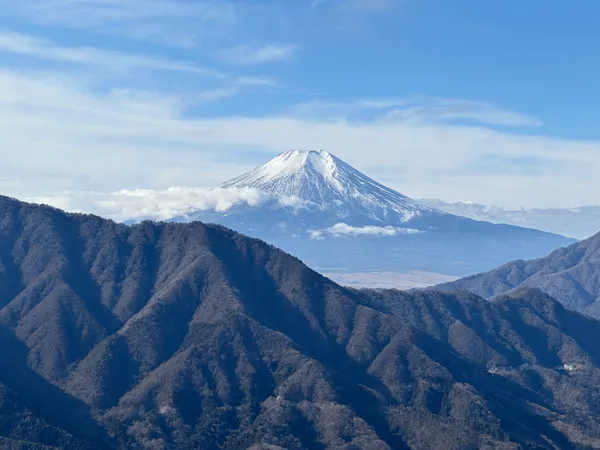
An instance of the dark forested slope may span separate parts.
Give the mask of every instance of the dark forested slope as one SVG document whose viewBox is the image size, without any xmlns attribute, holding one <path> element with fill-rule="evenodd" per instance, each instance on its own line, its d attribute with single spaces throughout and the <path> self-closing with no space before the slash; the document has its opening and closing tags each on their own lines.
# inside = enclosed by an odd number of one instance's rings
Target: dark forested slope
<svg viewBox="0 0 600 450">
<path fill-rule="evenodd" d="M 92 216 L 73 215 L 0 197 L 0 444 L 7 448 L 274 449 L 578 448 L 600 445 L 600 395 L 598 391 L 600 323 L 566 310 L 539 290 L 521 290 L 492 303 L 470 294 L 348 291 L 307 268 L 298 260 L 262 242 L 217 226 L 198 223 L 121 225 Z"/>
<path fill-rule="evenodd" d="M 585 313 L 596 318 L 600 318 L 600 233 L 590 238 L 567 247 L 556 250 L 546 257 L 528 261 L 521 260 L 510 263 L 491 271 L 437 286 L 433 289 L 453 291 L 460 289 L 467 290 L 481 296 L 488 298 L 522 287 L 534 287 L 542 290 L 563 304 L 568 308 Z"/>
</svg>

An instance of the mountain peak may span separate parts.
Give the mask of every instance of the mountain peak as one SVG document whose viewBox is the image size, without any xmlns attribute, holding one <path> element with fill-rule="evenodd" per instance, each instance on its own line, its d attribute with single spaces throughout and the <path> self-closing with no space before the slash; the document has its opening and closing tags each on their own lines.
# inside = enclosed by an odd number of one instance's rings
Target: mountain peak
<svg viewBox="0 0 600 450">
<path fill-rule="evenodd" d="M 308 163 L 310 158 L 320 158 L 325 159 L 333 157 L 333 155 L 323 149 L 319 150 L 296 149 L 292 149 L 287 151 L 280 154 L 271 161 L 276 160 L 282 158 L 294 158 L 303 159 L 304 163 Z"/>
<path fill-rule="evenodd" d="M 304 166 L 327 161 L 328 163 L 339 159 L 325 150 L 311 150 L 293 149 L 282 153 L 269 162 L 280 161 L 285 161 L 289 164 L 297 164 L 300 166 Z"/>
<path fill-rule="evenodd" d="M 318 173 L 324 176 L 331 175 L 335 169 L 336 161 L 340 160 L 333 155 L 323 150 L 291 150 L 281 154 L 269 162 L 273 163 L 279 161 L 285 164 L 291 169 L 296 164 L 298 168 L 309 167 Z"/>
<path fill-rule="evenodd" d="M 324 150 L 290 150 L 281 154 L 262 165 L 241 176 L 226 182 L 221 186 L 226 188 L 237 187 L 248 187 L 258 189 L 279 196 L 295 197 L 323 208 L 338 209 L 340 214 L 345 214 L 349 211 L 361 210 L 371 217 L 380 221 L 382 212 L 386 216 L 391 212 L 396 212 L 392 216 L 401 216 L 400 222 L 430 209 L 415 203 L 407 197 L 375 181 L 332 154 Z"/>
<path fill-rule="evenodd" d="M 303 197 L 304 191 L 310 185 L 324 185 L 339 192 L 342 188 L 336 178 L 337 167 L 339 163 L 345 164 L 333 155 L 323 150 L 290 150 L 281 154 L 254 170 L 224 184 L 223 187 L 252 187 L 270 192 L 274 194 Z M 316 200 L 313 198 L 304 200 Z"/>
</svg>

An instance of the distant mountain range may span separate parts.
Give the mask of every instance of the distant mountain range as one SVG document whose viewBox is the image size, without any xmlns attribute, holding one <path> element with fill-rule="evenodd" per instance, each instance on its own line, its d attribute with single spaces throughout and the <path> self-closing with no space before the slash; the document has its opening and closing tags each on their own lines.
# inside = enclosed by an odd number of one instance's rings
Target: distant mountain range
<svg viewBox="0 0 600 450">
<path fill-rule="evenodd" d="M 455 291 L 461 289 L 470 291 L 485 298 L 489 298 L 524 287 L 535 287 L 545 292 L 564 304 L 567 308 L 582 312 L 600 319 L 600 233 L 590 238 L 567 247 L 556 250 L 546 257 L 528 261 L 518 260 L 502 266 L 489 272 L 472 276 L 448 283 L 436 286 L 436 289 Z"/>
<path fill-rule="evenodd" d="M 495 206 L 484 205 L 471 202 L 451 202 L 433 199 L 418 199 L 420 204 L 446 212 L 478 220 L 494 223 L 503 223 L 542 230 L 578 239 L 585 239 L 600 231 L 600 206 L 583 206 L 574 208 L 518 209 L 508 209 Z"/>
<path fill-rule="evenodd" d="M 0 197 L 0 448 L 29 450 L 68 449 L 293 449 L 554 449 L 597 448 L 600 444 L 600 394 L 596 386 L 600 375 L 600 322 L 569 311 L 538 289 L 520 289 L 491 303 L 470 293 L 413 292 L 352 290 L 340 286 L 306 267 L 297 259 L 265 243 L 215 225 L 146 222 L 130 226 L 88 215 L 80 215 Z M 567 251 L 561 257 L 567 265 L 575 262 Z"/>
<path fill-rule="evenodd" d="M 454 276 L 463 276 L 489 269 L 518 258 L 532 258 L 542 256 L 555 249 L 576 241 L 562 236 L 536 230 L 472 220 L 425 206 L 373 180 L 333 155 L 323 151 L 288 151 L 246 174 L 222 184 L 223 188 L 241 191 L 250 189 L 263 193 L 268 199 L 257 204 L 239 203 L 225 210 L 205 209 L 186 213 L 172 219 L 181 222 L 199 220 L 221 224 L 249 235 L 263 239 L 297 256 L 323 273 L 345 273 L 425 271 Z"/>
</svg>

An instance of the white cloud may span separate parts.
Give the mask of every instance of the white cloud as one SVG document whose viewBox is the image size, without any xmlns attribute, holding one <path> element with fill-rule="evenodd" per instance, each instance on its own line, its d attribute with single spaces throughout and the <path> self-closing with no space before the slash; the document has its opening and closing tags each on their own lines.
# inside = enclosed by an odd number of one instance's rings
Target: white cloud
<svg viewBox="0 0 600 450">
<path fill-rule="evenodd" d="M 313 239 L 321 239 L 326 236 L 372 236 L 376 237 L 393 236 L 401 234 L 418 234 L 422 232 L 415 229 L 394 227 L 390 226 L 381 227 L 377 226 L 372 226 L 354 227 L 344 223 L 338 223 L 326 229 L 320 230 L 314 230 L 310 232 L 310 237 Z"/>
<path fill-rule="evenodd" d="M 23 55 L 45 60 L 102 67 L 104 69 L 115 70 L 144 69 L 183 72 L 200 76 L 208 76 L 220 78 L 228 77 L 221 72 L 197 66 L 189 62 L 165 59 L 153 56 L 118 52 L 88 47 L 70 47 L 60 46 L 45 40 L 0 29 L 0 51 Z"/>
<path fill-rule="evenodd" d="M 240 85 L 253 86 L 262 86 L 279 87 L 283 87 L 280 83 L 276 81 L 271 78 L 265 77 L 258 77 L 242 76 L 237 79 L 237 83 Z"/>
<path fill-rule="evenodd" d="M 343 11 L 345 12 L 369 14 L 380 13 L 388 10 L 394 7 L 398 4 L 398 0 L 313 0 L 310 7 L 314 8 L 329 4 L 335 5 Z"/>
<path fill-rule="evenodd" d="M 163 43 L 181 46 L 195 46 L 207 39 L 225 35 L 238 23 L 238 11 L 241 5 L 232 1 L 220 0 L 197 0 L 193 1 L 177 0 L 28 0 L 19 1 L 0 0 L 0 7 L 7 16 L 12 15 L 25 18 L 39 24 L 51 26 L 61 26 L 73 29 L 83 29 L 87 32 L 96 32 L 127 36 L 132 38 L 159 41 Z"/>
<path fill-rule="evenodd" d="M 538 126 L 542 124 L 539 119 L 502 108 L 489 102 L 470 101 L 458 99 L 448 99 L 420 96 L 420 97 L 381 99 L 361 99 L 343 102 L 322 100 L 314 100 L 297 104 L 290 108 L 290 112 L 293 116 L 310 117 L 361 117 L 367 114 L 377 114 L 383 120 L 424 123 L 467 121 L 477 122 L 485 124 L 511 127 L 530 126 Z"/>
<path fill-rule="evenodd" d="M 186 115 L 187 98 L 164 93 L 116 90 L 105 93 L 89 88 L 84 79 L 37 73 L 0 71 L 0 159 L 0 184 L 5 194 L 21 197 L 71 190 L 113 191 L 137 188 L 162 190 L 175 185 L 213 187 L 290 148 L 325 148 L 375 178 L 412 197 L 428 198 L 469 198 L 476 202 L 511 206 L 566 207 L 597 203 L 600 143 L 561 139 L 533 135 L 525 136 L 491 129 L 486 127 L 422 121 L 329 119 L 322 117 L 283 117 L 279 116 L 194 118 Z M 535 173 L 515 169 L 521 159 L 537 165 Z"/>
<path fill-rule="evenodd" d="M 225 61 L 231 64 L 243 66 L 247 66 L 254 65 L 277 62 L 283 62 L 291 60 L 299 49 L 299 46 L 291 45 L 270 44 L 261 46 L 243 45 L 221 51 L 221 58 Z"/>
<path fill-rule="evenodd" d="M 156 220 L 165 220 L 199 211 L 209 211 L 224 212 L 230 210 L 233 206 L 243 204 L 253 207 L 272 201 L 282 206 L 296 208 L 305 207 L 307 203 L 295 197 L 275 197 L 257 189 L 247 188 L 226 188 L 207 189 L 178 187 L 174 187 L 160 191 L 145 189 L 123 190 L 105 193 L 90 191 L 67 191 L 52 195 L 44 196 L 33 196 L 26 199 L 31 202 L 47 204 L 71 212 L 92 213 L 118 221 L 149 218 Z"/>
<path fill-rule="evenodd" d="M 351 12 L 372 14 L 385 12 L 399 4 L 399 0 L 341 0 L 340 2 L 342 9 Z"/>
<path fill-rule="evenodd" d="M 347 101 L 343 102 L 330 100 L 312 100 L 296 104 L 289 108 L 289 112 L 292 116 L 311 117 L 344 117 L 365 112 L 374 111 L 378 112 L 401 106 L 407 103 L 407 99 L 359 99 L 357 100 Z"/>
<path fill-rule="evenodd" d="M 513 127 L 518 126 L 539 126 L 543 124 L 539 119 L 522 114 L 507 110 L 487 102 L 481 102 L 456 99 L 444 99 L 436 98 L 426 99 L 421 98 L 416 100 L 421 100 L 422 104 L 412 105 L 408 104 L 404 107 L 395 109 L 389 112 L 387 118 L 392 119 L 426 121 L 444 121 L 467 120 L 478 122 L 485 124 L 505 126 Z"/>
<path fill-rule="evenodd" d="M 217 89 L 204 91 L 192 96 L 189 102 L 200 103 L 213 102 L 219 100 L 231 97 L 235 95 L 240 91 L 237 87 L 231 87 L 229 88 Z"/>
</svg>

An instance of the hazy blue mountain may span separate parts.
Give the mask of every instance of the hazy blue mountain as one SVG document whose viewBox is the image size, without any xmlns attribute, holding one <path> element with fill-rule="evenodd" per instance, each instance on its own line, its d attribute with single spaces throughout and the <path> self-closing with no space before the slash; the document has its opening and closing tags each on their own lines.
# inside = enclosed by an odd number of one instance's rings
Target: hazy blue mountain
<svg viewBox="0 0 600 450">
<path fill-rule="evenodd" d="M 495 223 L 503 223 L 542 230 L 579 239 L 585 239 L 597 233 L 600 229 L 600 206 L 585 206 L 570 208 L 553 208 L 511 209 L 468 202 L 451 202 L 433 199 L 419 199 L 419 203 L 445 212 L 470 218 Z"/>
</svg>

